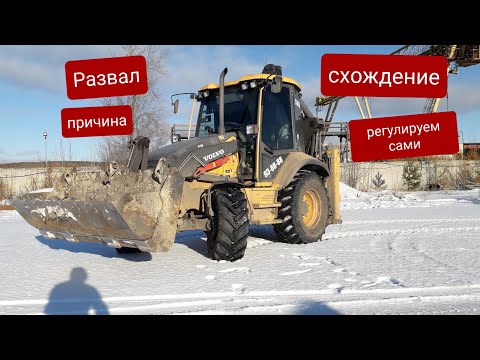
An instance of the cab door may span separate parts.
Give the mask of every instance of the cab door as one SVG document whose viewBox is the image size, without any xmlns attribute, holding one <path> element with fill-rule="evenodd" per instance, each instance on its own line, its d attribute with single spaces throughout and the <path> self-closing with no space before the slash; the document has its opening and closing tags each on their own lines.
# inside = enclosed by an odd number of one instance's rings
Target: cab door
<svg viewBox="0 0 480 360">
<path fill-rule="evenodd" d="M 257 148 L 257 181 L 270 182 L 275 176 L 281 167 L 288 154 L 297 150 L 297 140 L 293 118 L 293 110 L 292 106 L 293 100 L 293 90 L 290 85 L 284 85 L 282 89 L 279 93 L 272 93 L 269 85 L 263 89 L 261 102 L 260 131 Z"/>
</svg>

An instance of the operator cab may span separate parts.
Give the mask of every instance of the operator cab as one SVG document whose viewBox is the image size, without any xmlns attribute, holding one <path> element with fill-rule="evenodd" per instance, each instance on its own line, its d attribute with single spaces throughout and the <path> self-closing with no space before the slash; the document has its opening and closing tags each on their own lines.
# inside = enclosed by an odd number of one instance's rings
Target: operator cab
<svg viewBox="0 0 480 360">
<path fill-rule="evenodd" d="M 260 91 L 255 80 L 251 80 L 229 86 L 225 86 L 224 104 L 225 120 L 225 132 L 236 132 L 238 145 L 240 152 L 240 173 L 244 179 L 252 180 L 254 175 L 255 151 L 255 147 L 258 130 L 257 126 L 259 95 Z M 200 101 L 200 107 L 195 136 L 200 137 L 218 133 L 219 125 L 219 102 L 218 89 L 211 89 L 211 85 L 209 85 L 210 89 L 206 90 L 200 91 L 197 100 Z"/>
<path fill-rule="evenodd" d="M 264 67 L 262 74 L 244 76 L 238 80 L 226 82 L 224 88 L 224 124 L 226 133 L 232 132 L 236 134 L 240 156 L 240 175 L 243 180 L 270 181 L 281 166 L 284 159 L 292 152 L 305 151 L 304 126 L 305 113 L 302 109 L 301 90 L 300 85 L 293 79 L 282 76 L 281 67 L 270 64 Z M 195 136 L 202 137 L 219 133 L 220 117 L 220 106 L 219 85 L 211 83 L 201 88 L 196 95 L 196 99 L 200 104 Z"/>
</svg>

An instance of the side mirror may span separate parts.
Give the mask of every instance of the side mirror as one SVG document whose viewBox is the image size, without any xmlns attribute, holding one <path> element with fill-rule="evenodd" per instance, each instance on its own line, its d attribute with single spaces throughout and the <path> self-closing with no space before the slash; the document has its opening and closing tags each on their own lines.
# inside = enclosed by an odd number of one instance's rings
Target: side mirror
<svg viewBox="0 0 480 360">
<path fill-rule="evenodd" d="M 174 143 L 179 142 L 181 141 L 181 137 L 180 134 L 172 134 L 171 138 L 171 142 Z"/>
<path fill-rule="evenodd" d="M 190 94 L 190 99 L 193 99 L 191 100 L 195 99 L 195 94 L 193 93 Z"/>
<path fill-rule="evenodd" d="M 272 84 L 271 85 L 271 92 L 274 93 L 280 93 L 282 89 L 283 85 L 283 80 L 281 76 L 277 75 L 276 75 L 273 80 Z"/>
<path fill-rule="evenodd" d="M 174 109 L 174 113 L 175 115 L 178 111 L 179 105 L 179 99 L 176 99 L 174 103 L 173 102 Z"/>
</svg>

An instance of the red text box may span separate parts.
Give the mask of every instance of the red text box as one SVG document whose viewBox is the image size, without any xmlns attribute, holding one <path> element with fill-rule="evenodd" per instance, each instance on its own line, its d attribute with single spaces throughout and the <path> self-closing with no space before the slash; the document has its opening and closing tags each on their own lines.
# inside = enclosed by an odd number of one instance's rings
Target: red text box
<svg viewBox="0 0 480 360">
<path fill-rule="evenodd" d="M 128 56 L 124 57 L 119 57 L 69 61 L 65 64 L 67 95 L 70 100 L 105 97 L 136 95 L 145 94 L 148 90 L 146 61 L 144 56 Z"/>
<path fill-rule="evenodd" d="M 123 105 L 119 106 L 86 107 L 80 108 L 64 108 L 61 112 L 62 134 L 64 138 L 81 137 L 101 136 L 124 135 L 131 135 L 133 131 L 132 110 L 131 105 Z"/>
<path fill-rule="evenodd" d="M 349 122 L 349 131 L 352 161 L 357 162 L 382 160 L 423 156 L 454 154 L 459 152 L 457 121 L 455 112 L 442 112 L 438 113 L 388 117 L 371 119 L 353 120 Z"/>
<path fill-rule="evenodd" d="M 446 96 L 447 90 L 447 74 L 448 64 L 446 58 L 442 56 L 381 55 L 326 54 L 321 57 L 321 93 L 326 96 L 359 96 L 392 97 L 433 98 L 442 98 Z"/>
</svg>

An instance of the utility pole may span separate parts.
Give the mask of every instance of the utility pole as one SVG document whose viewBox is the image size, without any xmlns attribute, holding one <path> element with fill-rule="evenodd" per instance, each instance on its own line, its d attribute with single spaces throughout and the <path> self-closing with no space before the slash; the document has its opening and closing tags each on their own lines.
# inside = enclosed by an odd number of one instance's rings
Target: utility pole
<svg viewBox="0 0 480 360">
<path fill-rule="evenodd" d="M 48 168 L 47 151 L 47 134 L 48 136 L 46 129 L 43 133 L 44 138 L 45 142 L 45 169 L 47 172 Z"/>
<path fill-rule="evenodd" d="M 462 144 L 459 147 L 459 151 L 461 155 L 461 160 L 463 160 L 464 156 L 464 146 L 463 131 L 459 131 L 458 133 L 459 133 L 458 135 L 459 139 L 459 144 Z M 461 140 L 460 142 L 460 132 L 461 134 Z"/>
</svg>

